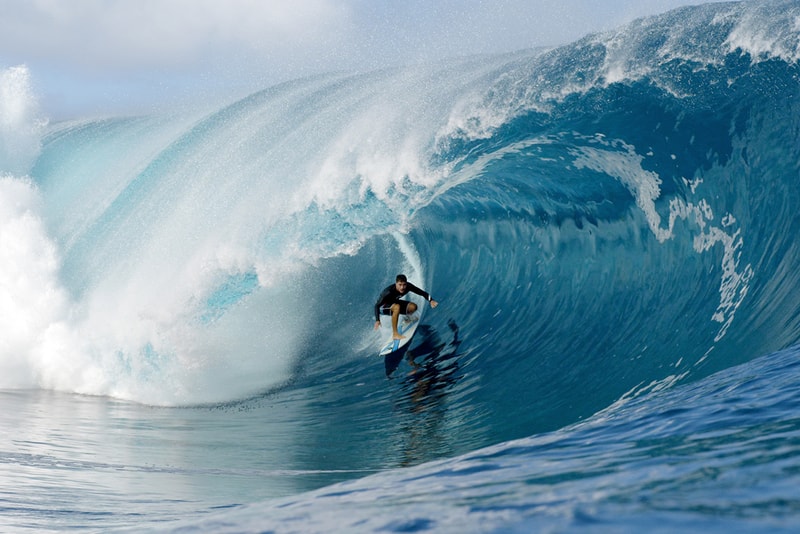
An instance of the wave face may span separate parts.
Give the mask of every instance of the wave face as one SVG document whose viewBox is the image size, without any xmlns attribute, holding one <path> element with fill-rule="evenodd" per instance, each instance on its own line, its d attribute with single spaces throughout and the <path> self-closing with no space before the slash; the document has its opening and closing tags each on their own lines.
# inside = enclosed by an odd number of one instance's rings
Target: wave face
<svg viewBox="0 0 800 534">
<path fill-rule="evenodd" d="M 374 295 L 396 271 L 409 270 L 444 303 L 443 308 L 427 316 L 432 329 L 445 332 L 450 318 L 460 328 L 460 349 L 482 381 L 477 393 L 491 403 L 514 399 L 509 422 L 529 417 L 552 426 L 593 413 L 635 386 L 672 377 L 698 377 L 792 344 L 798 339 L 794 242 L 798 150 L 797 39 L 791 25 L 797 6 L 792 2 L 748 6 L 724 4 L 677 11 L 560 48 L 356 76 L 324 76 L 273 87 L 207 115 L 109 119 L 50 126 L 24 181 L 18 158 L 4 157 L 5 187 L 32 197 L 24 214 L 46 228 L 25 240 L 47 240 L 52 254 L 15 260 L 44 273 L 46 294 L 25 294 L 26 301 L 57 300 L 47 311 L 29 309 L 36 323 L 25 376 L 41 386 L 128 398 L 147 403 L 196 403 L 236 400 L 288 381 L 301 363 L 308 373 L 329 358 L 317 346 L 329 331 L 337 332 L 333 352 L 351 354 L 353 363 L 371 352 L 373 339 L 365 332 Z"/>
<path fill-rule="evenodd" d="M 53 389 L 170 406 L 240 403 L 268 412 L 274 397 L 314 422 L 302 441 L 334 453 L 346 445 L 329 437 L 348 434 L 364 455 L 347 469 L 397 466 L 390 434 L 397 430 L 380 409 L 395 405 L 430 417 L 403 446 L 403 465 L 464 453 L 484 446 L 566 427 L 643 393 L 693 382 L 797 343 L 800 333 L 797 293 L 800 283 L 798 163 L 800 159 L 800 55 L 798 2 L 752 2 L 684 8 L 558 48 L 353 75 L 324 75 L 272 87 L 210 112 L 42 124 L 25 83 L 2 82 L 24 109 L 15 131 L 34 132 L 23 139 L 3 132 L 0 189 L 3 246 L 0 283 L 7 294 L 0 337 L 0 387 Z M 371 317 L 374 299 L 399 271 L 431 292 L 441 306 L 425 312 L 411 351 L 421 369 L 411 378 L 404 363 L 390 375 L 403 383 L 401 398 L 360 395 L 387 389 Z M 23 148 L 9 148 L 11 138 L 28 140 Z"/>
</svg>

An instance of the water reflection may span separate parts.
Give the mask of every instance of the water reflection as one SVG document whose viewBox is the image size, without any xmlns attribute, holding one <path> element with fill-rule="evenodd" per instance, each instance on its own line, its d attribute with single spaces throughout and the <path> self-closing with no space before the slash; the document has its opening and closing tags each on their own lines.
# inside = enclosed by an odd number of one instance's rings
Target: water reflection
<svg viewBox="0 0 800 534">
<path fill-rule="evenodd" d="M 404 386 L 395 406 L 398 411 L 403 414 L 402 434 L 404 438 L 402 443 L 400 466 L 408 466 L 453 453 L 451 436 L 446 427 L 448 406 L 447 399 L 448 394 L 459 380 L 458 348 L 461 343 L 458 325 L 451 319 L 448 323 L 453 338 L 445 342 L 434 328 L 421 324 L 417 332 L 422 341 L 404 354 L 394 354 L 386 357 L 386 371 L 389 378 L 400 378 L 402 374 L 398 371 L 404 355 L 411 369 L 401 378 Z"/>
<path fill-rule="evenodd" d="M 452 340 L 448 343 L 444 343 L 435 329 L 428 325 L 419 325 L 418 334 L 422 341 L 411 350 L 408 349 L 415 344 L 410 342 L 403 348 L 390 354 L 385 357 L 385 367 L 387 378 L 393 378 L 393 373 L 397 370 L 405 355 L 412 370 L 408 376 L 416 375 L 421 372 L 425 374 L 434 374 L 446 371 L 446 368 L 440 368 L 440 364 L 453 360 L 452 364 L 457 369 L 457 350 L 461 342 L 459 335 L 459 328 L 454 319 L 449 319 L 448 326 L 452 332 Z"/>
</svg>

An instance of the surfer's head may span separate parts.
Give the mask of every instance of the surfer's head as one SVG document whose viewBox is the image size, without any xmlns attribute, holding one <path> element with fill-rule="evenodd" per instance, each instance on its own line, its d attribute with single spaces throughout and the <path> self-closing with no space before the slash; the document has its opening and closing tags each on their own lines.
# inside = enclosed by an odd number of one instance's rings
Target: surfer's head
<svg viewBox="0 0 800 534">
<path fill-rule="evenodd" d="M 396 281 L 395 286 L 398 291 L 402 293 L 405 293 L 407 284 L 407 277 L 403 274 L 398 274 L 396 278 Z"/>
</svg>

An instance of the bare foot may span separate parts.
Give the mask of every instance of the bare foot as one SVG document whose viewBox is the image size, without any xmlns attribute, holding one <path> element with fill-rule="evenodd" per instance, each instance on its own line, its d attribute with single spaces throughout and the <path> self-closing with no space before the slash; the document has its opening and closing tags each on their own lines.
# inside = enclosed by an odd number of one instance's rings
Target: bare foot
<svg viewBox="0 0 800 534">
<path fill-rule="evenodd" d="M 406 337 L 398 333 L 394 333 L 393 335 L 393 339 L 396 340 L 400 340 L 405 338 Z"/>
</svg>

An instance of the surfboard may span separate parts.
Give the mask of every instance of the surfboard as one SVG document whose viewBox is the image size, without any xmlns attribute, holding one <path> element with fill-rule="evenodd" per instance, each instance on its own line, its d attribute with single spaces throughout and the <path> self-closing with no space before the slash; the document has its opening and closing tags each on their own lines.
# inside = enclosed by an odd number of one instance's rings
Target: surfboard
<svg viewBox="0 0 800 534">
<path fill-rule="evenodd" d="M 387 316 L 381 316 L 382 330 L 388 323 L 389 339 L 383 343 L 379 356 L 387 356 L 402 350 L 406 350 L 414 335 L 419 324 L 420 314 L 420 309 L 413 314 L 399 317 L 398 324 L 398 332 L 406 337 L 399 340 L 393 339 L 391 329 L 391 317 Z"/>
</svg>

